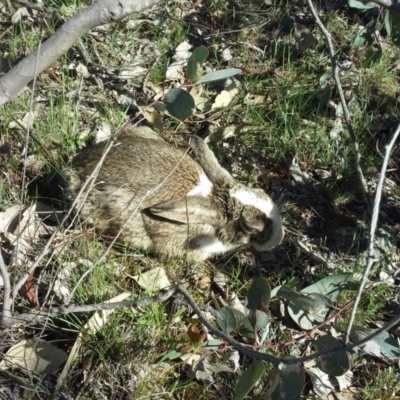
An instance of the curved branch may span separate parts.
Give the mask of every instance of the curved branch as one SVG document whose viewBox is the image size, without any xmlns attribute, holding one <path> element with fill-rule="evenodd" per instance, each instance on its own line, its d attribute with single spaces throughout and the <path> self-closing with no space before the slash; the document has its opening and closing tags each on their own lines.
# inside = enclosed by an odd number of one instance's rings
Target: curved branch
<svg viewBox="0 0 400 400">
<path fill-rule="evenodd" d="M 75 41 L 84 35 L 90 30 L 97 26 L 117 21 L 128 15 L 159 3 L 162 0 L 98 0 L 96 3 L 82 10 L 66 22 L 49 38 L 40 46 L 40 54 L 38 49 L 25 58 L 4 75 L 0 79 L 0 105 L 7 103 L 17 96 L 35 76 L 35 66 L 37 63 L 37 72 L 38 74 L 47 68 L 73 45 Z"/>
</svg>

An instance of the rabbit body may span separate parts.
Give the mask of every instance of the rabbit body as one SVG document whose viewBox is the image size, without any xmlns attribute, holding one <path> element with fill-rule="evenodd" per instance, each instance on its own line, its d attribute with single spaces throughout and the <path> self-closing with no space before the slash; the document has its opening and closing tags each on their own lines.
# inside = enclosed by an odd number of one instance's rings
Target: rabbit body
<svg viewBox="0 0 400 400">
<path fill-rule="evenodd" d="M 252 246 L 261 251 L 268 250 L 281 242 L 283 233 L 279 212 L 272 200 L 261 190 L 248 188 L 234 181 L 230 174 L 219 165 L 213 153 L 199 137 L 192 137 L 191 143 L 197 162 L 187 154 L 167 143 L 148 127 L 126 129 L 105 159 L 93 187 L 89 192 L 82 206 L 82 216 L 101 233 L 114 236 L 118 235 L 123 226 L 121 237 L 134 247 L 155 252 L 167 258 L 183 258 L 199 261 L 240 248 Z M 70 198 L 74 199 L 98 163 L 104 151 L 104 144 L 100 143 L 86 148 L 75 157 L 68 178 L 67 192 Z"/>
</svg>

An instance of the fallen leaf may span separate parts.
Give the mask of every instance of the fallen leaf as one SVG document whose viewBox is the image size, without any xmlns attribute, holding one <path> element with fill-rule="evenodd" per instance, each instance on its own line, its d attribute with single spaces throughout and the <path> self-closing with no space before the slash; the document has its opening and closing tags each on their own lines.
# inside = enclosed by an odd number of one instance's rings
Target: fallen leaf
<svg viewBox="0 0 400 400">
<path fill-rule="evenodd" d="M 245 96 L 244 100 L 244 104 L 251 105 L 263 104 L 264 100 L 265 100 L 265 96 L 261 95 L 257 95 L 249 93 Z"/>
<path fill-rule="evenodd" d="M 135 65 L 133 66 L 127 67 L 123 69 L 119 72 L 119 78 L 124 79 L 130 79 L 141 76 L 145 76 L 148 72 L 150 70 L 139 65 Z"/>
<path fill-rule="evenodd" d="M 236 136 L 240 133 L 241 133 L 243 126 L 238 125 L 240 126 L 229 126 L 224 128 L 220 128 L 214 129 L 214 130 L 210 127 L 204 142 L 209 143 L 214 142 L 226 139 L 232 137 Z"/>
<path fill-rule="evenodd" d="M 201 112 L 205 110 L 205 105 L 208 100 L 204 95 L 203 97 L 204 92 L 204 88 L 203 85 L 196 85 L 191 89 L 190 94 L 194 101 L 196 109 L 197 109 Z"/>
<path fill-rule="evenodd" d="M 23 340 L 12 346 L 4 356 L 4 358 L 0 363 L 0 370 L 6 370 L 17 365 L 27 369 L 28 371 L 37 373 L 38 374 L 50 374 L 56 371 L 67 359 L 67 354 L 49 342 L 41 339 L 31 339 L 27 340 Z"/>
<path fill-rule="evenodd" d="M 133 278 L 138 284 L 138 285 L 147 290 L 152 291 L 158 291 L 170 286 L 170 283 L 167 277 L 164 269 L 160 267 L 155 268 L 145 272 L 139 275 L 134 276 Z"/>
<path fill-rule="evenodd" d="M 292 178 L 298 183 L 303 185 L 307 185 L 309 182 L 309 177 L 307 173 L 302 171 L 301 171 L 300 167 L 295 158 L 293 158 L 292 163 L 289 169 Z"/>
<path fill-rule="evenodd" d="M 12 24 L 16 24 L 20 22 L 21 21 L 23 17 L 28 17 L 29 15 L 27 8 L 23 7 L 21 7 L 12 15 L 11 20 Z"/>
<path fill-rule="evenodd" d="M 302 53 L 314 45 L 315 41 L 315 39 L 309 28 L 296 22 L 294 22 L 294 30 L 295 28 L 294 36 L 297 46 L 299 53 Z"/>
<path fill-rule="evenodd" d="M 156 128 L 159 132 L 163 132 L 164 128 L 162 119 L 159 113 L 155 108 L 151 108 L 143 106 L 138 106 L 138 107 L 142 114 L 144 118 Z"/>
<path fill-rule="evenodd" d="M 34 121 L 38 113 L 36 111 L 32 111 L 25 114 L 23 118 L 16 121 L 11 121 L 8 126 L 9 129 L 18 129 L 18 130 L 32 128 L 33 126 Z"/>
<path fill-rule="evenodd" d="M 331 393 L 334 388 L 329 379 L 329 376 L 318 368 L 314 367 L 316 368 L 311 368 L 305 369 L 305 372 L 310 376 L 313 386 L 314 392 L 319 396 L 326 396 L 330 393 Z"/>
<path fill-rule="evenodd" d="M 239 91 L 237 88 L 235 91 L 231 91 L 223 90 L 220 94 L 216 96 L 215 100 L 211 107 L 212 110 L 214 110 L 222 108 L 227 107 L 230 103 L 235 97 L 238 93 Z"/>
<path fill-rule="evenodd" d="M 81 63 L 79 63 L 75 68 L 78 75 L 78 76 L 82 76 L 86 79 L 91 77 L 91 75 L 88 70 L 86 66 Z"/>
<path fill-rule="evenodd" d="M 111 127 L 108 123 L 104 122 L 99 126 L 99 127 L 96 133 L 95 138 L 95 142 L 98 143 L 108 140 L 112 136 Z"/>
</svg>

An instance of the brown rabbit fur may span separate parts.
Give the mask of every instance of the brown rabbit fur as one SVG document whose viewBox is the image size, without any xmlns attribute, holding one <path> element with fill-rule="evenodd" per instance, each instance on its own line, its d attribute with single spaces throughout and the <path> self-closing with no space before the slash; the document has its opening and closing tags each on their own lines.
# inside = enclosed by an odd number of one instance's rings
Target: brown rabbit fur
<svg viewBox="0 0 400 400">
<path fill-rule="evenodd" d="M 234 181 L 230 174 L 219 165 L 214 155 L 199 137 L 191 137 L 191 144 L 197 163 L 190 156 L 168 144 L 149 128 L 141 127 L 126 130 L 107 156 L 94 185 L 82 207 L 82 215 L 99 233 L 116 236 L 123 225 L 122 238 L 134 247 L 155 252 L 167 258 L 186 258 L 190 260 L 204 260 L 214 255 L 221 254 L 240 248 L 253 247 L 261 251 L 268 250 L 281 242 L 283 233 L 279 211 L 270 198 L 261 189 L 250 189 Z M 76 156 L 71 169 L 67 189 L 70 199 L 75 198 L 83 184 L 95 168 L 104 151 L 105 145 L 101 143 L 86 148 Z"/>
</svg>

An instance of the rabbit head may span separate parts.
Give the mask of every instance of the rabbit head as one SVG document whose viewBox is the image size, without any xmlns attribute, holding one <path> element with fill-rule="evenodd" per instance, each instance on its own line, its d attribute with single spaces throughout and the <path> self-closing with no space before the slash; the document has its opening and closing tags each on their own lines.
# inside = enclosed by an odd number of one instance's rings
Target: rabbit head
<svg viewBox="0 0 400 400">
<path fill-rule="evenodd" d="M 110 235 L 118 235 L 123 226 L 122 237 L 133 246 L 158 253 L 166 258 L 186 258 L 190 260 L 204 260 L 212 256 L 229 252 L 238 249 L 252 247 L 259 251 L 266 251 L 281 243 L 284 235 L 279 210 L 269 196 L 259 189 L 251 189 L 235 181 L 228 171 L 221 167 L 213 153 L 199 136 L 191 136 L 190 142 L 196 161 L 185 153 L 167 143 L 149 128 L 130 128 L 122 134 L 119 145 L 113 146 L 100 171 L 97 180 L 82 207 L 82 215 L 101 232 Z M 67 188 L 70 197 L 74 198 L 100 159 L 104 146 L 99 144 L 87 148 L 76 157 L 69 175 L 69 184 Z"/>
</svg>

